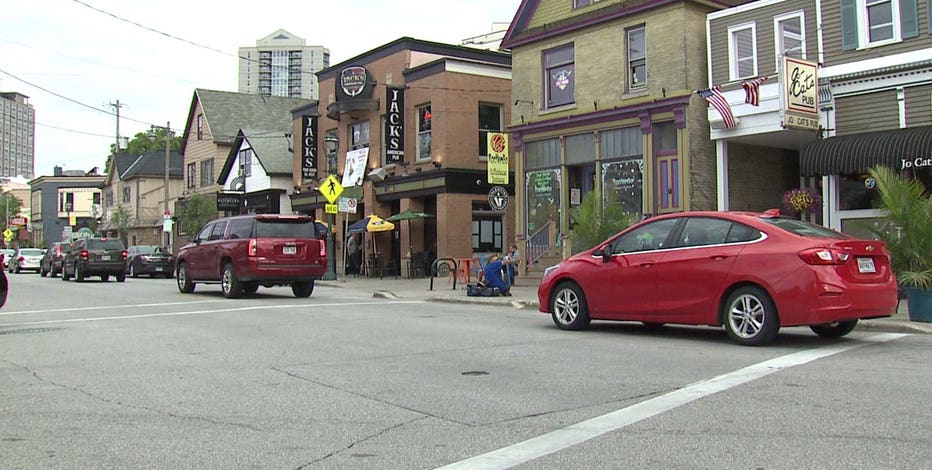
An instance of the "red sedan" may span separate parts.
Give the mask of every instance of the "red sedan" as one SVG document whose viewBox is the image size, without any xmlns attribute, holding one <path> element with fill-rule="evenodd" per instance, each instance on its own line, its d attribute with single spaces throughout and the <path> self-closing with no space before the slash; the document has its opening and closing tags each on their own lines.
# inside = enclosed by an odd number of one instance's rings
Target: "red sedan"
<svg viewBox="0 0 932 470">
<path fill-rule="evenodd" d="M 860 319 L 892 316 L 897 304 L 897 286 L 884 242 L 858 239 L 803 221 L 768 214 L 733 212 L 687 212 L 659 216 L 642 221 L 597 246 L 547 269 L 538 289 L 540 312 L 550 313 L 560 329 L 575 330 L 586 328 L 592 320 L 640 321 L 648 325 L 679 324 L 722 326 L 733 340 L 746 345 L 761 345 L 775 339 L 780 327 L 806 325 L 823 337 L 841 337 L 852 331 Z"/>
</svg>

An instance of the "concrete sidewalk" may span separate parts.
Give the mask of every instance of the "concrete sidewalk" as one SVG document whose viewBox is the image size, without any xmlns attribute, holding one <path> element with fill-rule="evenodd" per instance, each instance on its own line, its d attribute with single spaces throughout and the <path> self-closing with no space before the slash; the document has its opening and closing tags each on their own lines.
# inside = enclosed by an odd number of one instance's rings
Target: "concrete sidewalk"
<svg viewBox="0 0 932 470">
<path fill-rule="evenodd" d="M 468 297 L 465 292 L 465 285 L 458 282 L 455 289 L 449 277 L 433 278 L 433 289 L 431 290 L 431 278 L 410 279 L 397 277 L 372 278 L 348 276 L 334 281 L 318 281 L 318 285 L 350 289 L 370 293 L 375 297 L 439 302 L 470 303 L 492 305 L 538 311 L 537 286 L 522 285 L 520 281 L 511 290 L 512 296 L 490 297 Z M 908 317 L 905 298 L 900 303 L 896 314 L 888 318 L 860 321 L 856 329 L 863 331 L 891 332 L 923 334 L 932 334 L 932 323 L 912 322 Z"/>
</svg>

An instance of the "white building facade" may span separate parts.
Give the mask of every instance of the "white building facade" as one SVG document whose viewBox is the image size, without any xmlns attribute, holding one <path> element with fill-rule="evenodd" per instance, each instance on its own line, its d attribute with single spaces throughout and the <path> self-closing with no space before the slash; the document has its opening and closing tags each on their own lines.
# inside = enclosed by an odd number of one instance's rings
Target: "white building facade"
<svg viewBox="0 0 932 470">
<path fill-rule="evenodd" d="M 319 92 L 316 72 L 330 66 L 330 50 L 322 46 L 307 46 L 305 40 L 281 29 L 265 37 L 257 40 L 255 47 L 240 47 L 239 52 L 239 68 L 238 91 L 242 93 L 312 99 L 317 99 Z"/>
</svg>

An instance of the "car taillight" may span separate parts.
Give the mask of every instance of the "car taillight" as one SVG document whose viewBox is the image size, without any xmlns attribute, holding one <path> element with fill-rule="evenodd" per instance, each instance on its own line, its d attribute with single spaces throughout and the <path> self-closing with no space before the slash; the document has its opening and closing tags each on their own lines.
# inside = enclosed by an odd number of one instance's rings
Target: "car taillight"
<svg viewBox="0 0 932 470">
<path fill-rule="evenodd" d="M 22 262 L 26 259 L 22 256 L 20 256 L 17 261 L 20 262 Z"/>
<path fill-rule="evenodd" d="M 86 250 L 82 250 L 79 254 L 81 259 L 87 259 L 89 255 L 88 251 Z"/>
<path fill-rule="evenodd" d="M 127 251 L 125 250 L 124 249 L 121 253 L 121 258 L 125 260 L 127 257 Z"/>
<path fill-rule="evenodd" d="M 250 239 L 248 245 L 248 256 L 257 256 L 257 240 L 255 239 Z"/>
<path fill-rule="evenodd" d="M 814 248 L 799 252 L 798 254 L 801 259 L 808 264 L 813 265 L 841 265 L 847 262 L 850 258 L 850 253 L 836 249 L 822 248 Z"/>
<path fill-rule="evenodd" d="M 320 257 L 326 257 L 327 255 L 326 245 L 323 240 L 319 240 L 320 250 Z"/>
</svg>

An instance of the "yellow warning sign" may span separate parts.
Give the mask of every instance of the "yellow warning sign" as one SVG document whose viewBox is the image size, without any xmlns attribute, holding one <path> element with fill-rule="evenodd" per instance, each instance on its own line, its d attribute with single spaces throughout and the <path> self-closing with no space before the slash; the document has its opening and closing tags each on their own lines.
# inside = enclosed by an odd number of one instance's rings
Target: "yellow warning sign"
<svg viewBox="0 0 932 470">
<path fill-rule="evenodd" d="M 334 175 L 329 175 L 319 187 L 318 190 L 327 200 L 331 205 L 335 202 L 343 192 L 344 188 Z"/>
</svg>

